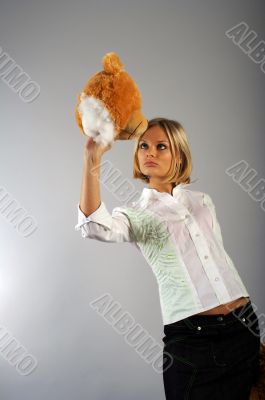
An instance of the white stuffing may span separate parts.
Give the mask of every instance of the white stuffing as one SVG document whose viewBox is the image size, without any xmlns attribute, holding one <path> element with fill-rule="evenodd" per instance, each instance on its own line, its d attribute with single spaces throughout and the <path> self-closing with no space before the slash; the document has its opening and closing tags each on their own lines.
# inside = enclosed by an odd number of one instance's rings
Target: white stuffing
<svg viewBox="0 0 265 400">
<path fill-rule="evenodd" d="M 97 99 L 92 96 L 88 96 L 82 91 L 78 110 L 81 118 L 84 131 L 87 136 L 93 137 L 95 142 L 105 146 L 113 142 L 114 139 L 115 129 L 113 121 L 108 111 L 104 106 L 103 102 Z"/>
</svg>

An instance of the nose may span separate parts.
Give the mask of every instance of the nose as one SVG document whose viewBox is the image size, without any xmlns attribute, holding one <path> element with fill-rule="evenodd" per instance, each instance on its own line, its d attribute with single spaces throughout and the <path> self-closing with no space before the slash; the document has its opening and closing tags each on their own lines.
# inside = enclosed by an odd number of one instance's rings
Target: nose
<svg viewBox="0 0 265 400">
<path fill-rule="evenodd" d="M 155 153 L 156 155 L 155 150 L 151 150 L 153 149 L 149 147 L 149 149 L 147 153 L 147 158 L 151 157 L 150 156 L 154 157 Z"/>
</svg>

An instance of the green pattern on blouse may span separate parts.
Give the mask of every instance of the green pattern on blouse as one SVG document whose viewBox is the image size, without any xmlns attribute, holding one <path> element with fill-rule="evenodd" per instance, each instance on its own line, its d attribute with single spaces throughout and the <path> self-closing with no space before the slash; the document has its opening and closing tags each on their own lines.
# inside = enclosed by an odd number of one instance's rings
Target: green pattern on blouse
<svg viewBox="0 0 265 400">
<path fill-rule="evenodd" d="M 166 286 L 168 291 L 171 287 L 175 292 L 178 287 L 185 287 L 192 297 L 192 291 L 187 282 L 187 276 L 176 251 L 176 245 L 171 236 L 166 224 L 152 213 L 144 209 L 138 210 L 127 207 L 126 212 L 129 218 L 132 232 L 135 240 L 140 248 L 142 253 L 146 259 L 153 268 L 160 285 Z"/>
<path fill-rule="evenodd" d="M 131 229 L 135 241 L 140 248 L 142 253 L 149 264 L 152 268 L 153 272 L 156 277 L 160 295 L 160 302 L 162 313 L 169 319 L 173 318 L 178 307 L 183 307 L 184 313 L 196 305 L 197 300 L 193 291 L 193 286 L 185 266 L 181 263 L 181 259 L 176 250 L 176 244 L 172 238 L 170 233 L 167 228 L 166 221 L 162 221 L 151 212 L 144 209 L 139 210 L 131 208 L 127 208 L 126 213 L 130 221 Z"/>
</svg>

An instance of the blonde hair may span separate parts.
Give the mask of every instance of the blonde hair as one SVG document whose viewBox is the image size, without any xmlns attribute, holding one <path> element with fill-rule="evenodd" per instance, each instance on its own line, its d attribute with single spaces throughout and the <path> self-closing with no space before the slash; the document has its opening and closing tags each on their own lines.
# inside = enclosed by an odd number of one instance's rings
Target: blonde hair
<svg viewBox="0 0 265 400">
<path fill-rule="evenodd" d="M 149 120 L 147 129 L 156 126 L 161 127 L 166 134 L 168 138 L 172 155 L 172 161 L 169 172 L 163 183 L 173 183 L 174 186 L 180 183 L 190 183 L 191 181 L 190 177 L 193 167 L 190 149 L 189 148 L 187 136 L 183 126 L 177 121 L 160 117 L 156 117 L 156 118 Z M 134 150 L 133 159 L 133 177 L 136 179 L 140 179 L 149 184 L 149 177 L 143 174 L 140 170 L 138 156 L 139 142 L 146 131 L 137 139 Z"/>
</svg>

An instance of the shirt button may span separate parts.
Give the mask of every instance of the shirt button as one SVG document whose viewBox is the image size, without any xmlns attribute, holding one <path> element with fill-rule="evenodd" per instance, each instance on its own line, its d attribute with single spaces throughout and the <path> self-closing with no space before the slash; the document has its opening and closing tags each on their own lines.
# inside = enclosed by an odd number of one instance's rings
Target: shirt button
<svg viewBox="0 0 265 400">
<path fill-rule="evenodd" d="M 198 325 L 197 330 L 201 330 L 202 329 L 200 325 L 199 327 Z"/>
<path fill-rule="evenodd" d="M 189 214 L 187 214 L 186 213 L 185 218 L 188 218 L 189 216 Z"/>
<path fill-rule="evenodd" d="M 217 277 L 216 276 L 215 281 L 218 281 L 219 279 L 219 277 Z"/>
<path fill-rule="evenodd" d="M 224 317 L 221 316 L 217 317 L 218 322 L 219 321 L 222 321 L 224 319 L 222 318 Z"/>
<path fill-rule="evenodd" d="M 196 233 L 197 238 L 199 236 L 201 235 L 198 233 Z"/>
<path fill-rule="evenodd" d="M 205 255 L 204 258 L 207 259 L 208 259 L 208 255 Z"/>
</svg>

